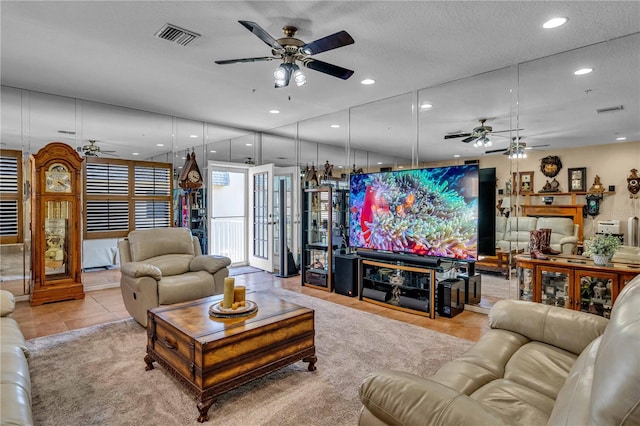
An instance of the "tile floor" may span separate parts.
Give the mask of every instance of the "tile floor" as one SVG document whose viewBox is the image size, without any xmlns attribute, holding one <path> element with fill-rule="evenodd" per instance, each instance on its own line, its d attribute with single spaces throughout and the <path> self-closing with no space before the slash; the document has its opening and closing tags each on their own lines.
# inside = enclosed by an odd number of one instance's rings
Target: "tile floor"
<svg viewBox="0 0 640 426">
<path fill-rule="evenodd" d="M 44 336 L 130 317 L 124 306 L 119 287 L 119 269 L 84 273 L 83 278 L 86 288 L 85 299 L 53 303 L 31 307 L 28 301 L 19 301 L 12 316 L 18 322 L 23 333 L 27 339 Z M 265 290 L 271 288 L 283 288 L 378 315 L 402 321 L 433 330 L 466 339 L 476 341 L 489 329 L 486 315 L 466 310 L 453 318 L 438 317 L 434 319 L 395 310 L 358 300 L 358 297 L 350 297 L 301 286 L 299 276 L 280 278 L 265 271 L 235 276 L 236 284 L 245 285 L 248 292 Z M 101 288 L 96 291 L 91 288 Z"/>
</svg>

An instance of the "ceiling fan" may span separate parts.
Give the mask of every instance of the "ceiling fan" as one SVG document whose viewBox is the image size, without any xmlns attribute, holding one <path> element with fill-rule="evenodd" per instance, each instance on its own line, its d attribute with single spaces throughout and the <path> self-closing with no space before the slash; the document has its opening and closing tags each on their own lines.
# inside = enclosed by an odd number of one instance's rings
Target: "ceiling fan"
<svg viewBox="0 0 640 426">
<path fill-rule="evenodd" d="M 545 147 L 549 146 L 548 144 L 536 145 L 532 145 L 527 147 L 526 143 L 522 141 L 523 137 L 517 138 L 513 137 L 511 141 L 510 146 L 507 148 L 490 150 L 485 152 L 485 154 L 499 153 L 501 152 L 505 155 L 507 155 L 511 158 L 526 158 L 525 150 L 529 150 L 534 148 Z"/>
<path fill-rule="evenodd" d="M 479 120 L 480 126 L 474 127 L 471 133 L 462 133 L 458 132 L 450 133 L 444 136 L 444 139 L 463 138 L 461 142 L 467 143 L 474 142 L 474 146 L 484 146 L 486 147 L 491 146 L 491 142 L 488 137 L 489 134 L 503 133 L 506 132 L 520 131 L 524 129 L 516 129 L 493 131 L 492 126 L 485 125 L 486 120 L 488 119 L 484 118 Z M 499 137 L 504 135 L 495 135 Z"/>
<path fill-rule="evenodd" d="M 114 154 L 117 151 L 111 151 L 103 150 L 96 144 L 96 140 L 88 140 L 89 144 L 87 144 L 81 147 L 77 147 L 77 152 L 83 152 L 85 157 L 98 157 L 98 154 L 106 154 L 114 156 L 118 156 Z"/>
<path fill-rule="evenodd" d="M 282 64 L 274 71 L 275 84 L 276 88 L 288 86 L 289 82 L 292 77 L 297 85 L 300 86 L 306 83 L 306 78 L 298 66 L 298 62 L 303 66 L 345 80 L 355 72 L 348 69 L 312 58 L 311 56 L 323 52 L 348 45 L 353 44 L 355 40 L 345 31 L 341 31 L 308 43 L 294 37 L 298 29 L 294 26 L 283 26 L 284 37 L 276 40 L 254 21 L 237 21 L 259 38 L 271 48 L 272 56 L 223 60 L 218 60 L 214 62 L 223 65 L 244 62 L 252 62 L 278 60 L 282 60 Z"/>
</svg>

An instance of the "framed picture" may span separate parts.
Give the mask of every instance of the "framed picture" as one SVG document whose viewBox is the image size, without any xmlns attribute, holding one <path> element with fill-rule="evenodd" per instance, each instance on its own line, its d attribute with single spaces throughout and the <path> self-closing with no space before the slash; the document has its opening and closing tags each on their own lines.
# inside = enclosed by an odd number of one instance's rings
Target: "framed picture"
<svg viewBox="0 0 640 426">
<path fill-rule="evenodd" d="M 568 184 L 569 192 L 586 192 L 586 167 L 581 168 L 568 168 Z"/>
<path fill-rule="evenodd" d="M 534 172 L 532 171 L 513 173 L 513 183 L 514 181 L 513 190 L 513 194 L 515 194 L 519 191 L 520 194 L 531 193 L 533 192 L 534 178 Z"/>
</svg>

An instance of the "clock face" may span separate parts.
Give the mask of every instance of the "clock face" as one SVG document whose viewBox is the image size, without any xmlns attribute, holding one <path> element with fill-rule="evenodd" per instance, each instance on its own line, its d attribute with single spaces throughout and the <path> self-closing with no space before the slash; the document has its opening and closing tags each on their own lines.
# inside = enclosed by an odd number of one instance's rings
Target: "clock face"
<svg viewBox="0 0 640 426">
<path fill-rule="evenodd" d="M 66 166 L 59 163 L 54 163 L 45 173 L 45 188 L 46 192 L 67 193 L 71 193 L 71 174 Z"/>
<path fill-rule="evenodd" d="M 187 178 L 188 180 L 193 183 L 201 181 L 200 180 L 200 175 L 197 170 L 192 170 L 188 173 Z"/>
</svg>

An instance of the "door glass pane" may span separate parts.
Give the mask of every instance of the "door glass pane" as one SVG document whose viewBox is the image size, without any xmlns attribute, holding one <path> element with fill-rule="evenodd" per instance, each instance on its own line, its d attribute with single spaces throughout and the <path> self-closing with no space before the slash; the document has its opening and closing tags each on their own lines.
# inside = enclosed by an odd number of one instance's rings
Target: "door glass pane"
<svg viewBox="0 0 640 426">
<path fill-rule="evenodd" d="M 268 255 L 268 243 L 267 239 L 268 231 L 268 207 L 267 203 L 268 191 L 268 173 L 258 173 L 254 175 L 254 192 L 253 196 L 254 202 L 254 230 L 253 253 L 254 256 L 266 259 Z"/>
<path fill-rule="evenodd" d="M 45 245 L 45 275 L 67 275 L 69 271 L 68 264 L 69 241 L 70 237 L 69 231 L 70 207 L 69 201 L 48 201 L 45 205 L 45 227 L 44 231 Z"/>
</svg>

